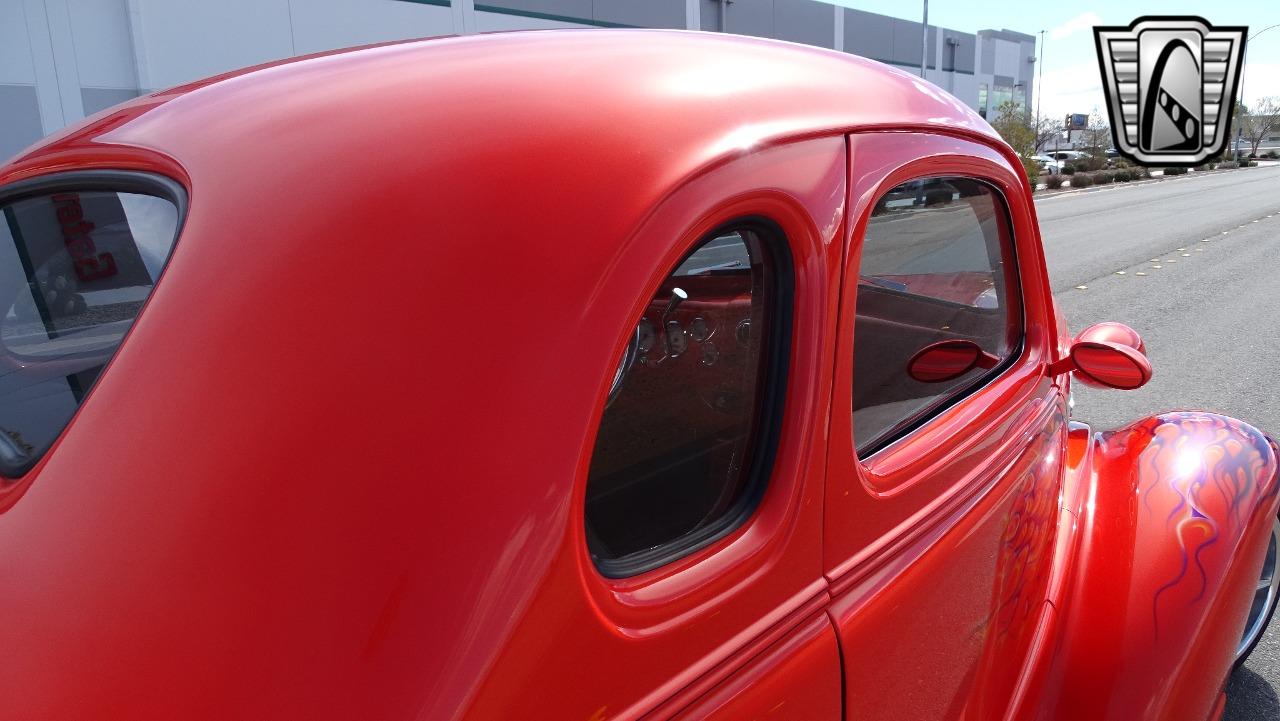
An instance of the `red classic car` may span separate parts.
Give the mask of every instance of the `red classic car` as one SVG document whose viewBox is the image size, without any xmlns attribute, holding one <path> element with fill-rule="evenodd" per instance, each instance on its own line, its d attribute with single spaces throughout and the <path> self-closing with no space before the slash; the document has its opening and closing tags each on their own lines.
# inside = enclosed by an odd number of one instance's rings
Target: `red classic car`
<svg viewBox="0 0 1280 721">
<path fill-rule="evenodd" d="M 1069 417 L 1071 382 L 1135 389 L 1151 377 L 1141 338 L 1123 325 L 1093 325 L 1072 340 L 1052 299 L 1027 180 L 1015 155 L 971 109 L 921 79 L 854 56 L 777 42 L 682 32 L 566 31 L 434 39 L 301 58 L 226 75 L 130 101 L 48 139 L 0 169 L 0 650 L 0 716 L 9 719 L 397 719 L 474 721 L 504 719 L 1085 719 L 1215 719 L 1228 674 L 1259 638 L 1276 602 L 1277 449 L 1269 438 L 1243 422 L 1207 413 L 1171 412 L 1102 434 Z"/>
</svg>

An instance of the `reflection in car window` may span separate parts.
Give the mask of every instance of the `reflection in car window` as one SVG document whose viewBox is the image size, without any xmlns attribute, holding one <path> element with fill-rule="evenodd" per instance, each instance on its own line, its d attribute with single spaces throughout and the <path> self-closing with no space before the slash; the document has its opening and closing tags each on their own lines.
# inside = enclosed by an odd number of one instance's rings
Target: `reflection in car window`
<svg viewBox="0 0 1280 721">
<path fill-rule="evenodd" d="M 923 348 L 939 341 L 960 339 L 972 342 L 1002 362 L 1016 350 L 1022 329 L 1010 233 L 1003 203 L 991 187 L 969 178 L 936 178 L 909 182 L 892 189 L 878 201 L 867 224 L 860 258 L 854 339 L 853 421 L 856 445 L 861 455 L 869 454 L 908 427 L 912 427 L 992 373 L 992 369 L 975 368 L 955 379 L 932 383 L 919 382 L 908 375 L 908 362 Z"/>
<path fill-rule="evenodd" d="M 97 191 L 67 191 L 23 199 L 1 206 L 0 237 L 0 474 L 12 477 L 25 472 L 53 442 L 79 405 L 145 302 L 173 247 L 178 220 L 175 204 L 151 195 Z"/>
<path fill-rule="evenodd" d="M 773 233 L 753 226 L 714 235 L 697 248 L 661 285 L 645 310 L 615 376 L 590 462 L 585 517 L 589 551 L 604 574 L 617 576 L 640 572 L 717 538 L 743 518 L 756 498 L 773 453 L 771 443 L 761 440 L 773 418 L 765 410 L 769 393 L 766 378 L 779 362 L 770 360 L 780 326 L 775 320 L 779 264 L 773 261 Z"/>
</svg>

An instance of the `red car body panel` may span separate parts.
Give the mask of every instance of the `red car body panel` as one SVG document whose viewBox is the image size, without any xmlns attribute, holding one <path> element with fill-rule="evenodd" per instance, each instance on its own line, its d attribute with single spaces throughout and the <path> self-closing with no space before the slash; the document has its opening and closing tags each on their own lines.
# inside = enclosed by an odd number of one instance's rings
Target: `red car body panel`
<svg viewBox="0 0 1280 721">
<path fill-rule="evenodd" d="M 9 663 L 0 680 L 5 715 L 26 719 L 599 719 L 1206 718 L 1230 669 L 1221 639 L 1237 639 L 1276 504 L 1274 451 L 1249 427 L 1223 418 L 1202 444 L 1207 469 L 1235 457 L 1249 494 L 1229 509 L 1206 495 L 1202 510 L 1223 540 L 1202 555 L 1204 591 L 1160 590 L 1187 537 L 1168 534 L 1172 495 L 1151 491 L 1153 515 L 1133 509 L 1133 492 L 1166 475 L 1170 452 L 1144 454 L 1170 425 L 1196 435 L 1207 416 L 1152 419 L 1096 441 L 1066 423 L 1067 378 L 1046 371 L 1070 343 L 1051 297 L 1030 193 L 1016 157 L 968 107 L 916 77 L 840 53 L 753 39 L 674 32 L 582 31 L 436 39 L 312 57 L 235 73 L 129 102 L 56 135 L 0 169 L 0 185 L 71 170 L 106 168 L 162 173 L 187 188 L 190 208 L 165 274 L 115 357 L 54 448 L 24 477 L 0 481 L 0 584 L 7 590 L 0 639 Z M 589 458 L 613 370 L 635 324 L 674 265 L 709 231 L 744 215 L 768 217 L 785 233 L 795 265 L 794 313 L 782 434 L 767 493 L 750 519 L 727 537 L 663 567 L 625 580 L 601 577 L 587 554 L 582 519 Z M 1009 205 L 1025 319 L 1023 352 L 1004 373 L 900 442 L 861 462 L 852 448 L 849 375 L 859 239 L 876 196 L 904 180 L 938 174 L 974 175 L 997 187 Z M 1139 692 L 1097 675 L 1081 659 L 1101 648 Z M 1153 603 L 1168 633 L 1148 634 Z M 1109 604 L 1116 587 L 1133 591 L 1120 607 Z M 1175 692 L 1154 682 L 1193 678 Z M 1097 698 L 1069 698 L 1078 685 Z"/>
<path fill-rule="evenodd" d="M 1077 558 L 1080 568 L 1066 594 L 1062 650 L 1051 676 L 1055 682 L 1043 707 L 1042 718 L 1158 719 L 1211 718 L 1222 680 L 1204 671 L 1229 666 L 1244 625 L 1238 609 L 1249 602 L 1275 513 L 1277 457 L 1274 442 L 1244 423 L 1213 414 L 1183 412 L 1160 415 L 1096 437 L 1091 446 L 1093 477 L 1086 493 L 1069 510 L 1079 521 Z"/>
</svg>

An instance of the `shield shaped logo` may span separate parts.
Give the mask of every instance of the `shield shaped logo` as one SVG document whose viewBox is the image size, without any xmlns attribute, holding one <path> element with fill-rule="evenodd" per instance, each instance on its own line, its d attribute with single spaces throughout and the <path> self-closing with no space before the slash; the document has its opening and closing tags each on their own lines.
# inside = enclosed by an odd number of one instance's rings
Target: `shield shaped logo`
<svg viewBox="0 0 1280 721">
<path fill-rule="evenodd" d="M 1247 27 L 1214 27 L 1199 17 L 1146 17 L 1138 18 L 1129 27 L 1095 27 L 1094 31 L 1114 142 L 1118 153 L 1143 165 L 1194 165 L 1223 151 L 1229 137 L 1229 128 L 1238 85 Z"/>
</svg>

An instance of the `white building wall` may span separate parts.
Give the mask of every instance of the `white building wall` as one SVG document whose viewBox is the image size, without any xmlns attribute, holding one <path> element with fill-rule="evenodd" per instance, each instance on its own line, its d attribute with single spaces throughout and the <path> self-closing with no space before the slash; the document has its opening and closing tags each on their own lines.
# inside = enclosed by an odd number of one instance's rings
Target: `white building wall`
<svg viewBox="0 0 1280 721">
<path fill-rule="evenodd" d="M 995 75 L 1019 78 L 1020 45 L 998 40 L 995 43 Z"/>
<path fill-rule="evenodd" d="M 40 99 L 37 90 L 37 76 L 27 23 L 25 4 L 16 0 L 0 1 L 0 159 L 6 158 L 46 133 Z"/>
<path fill-rule="evenodd" d="M 136 90 L 138 86 L 130 40 L 130 32 L 125 0 L 64 0 L 69 16 L 71 36 L 78 77 L 82 87 Z"/>
<path fill-rule="evenodd" d="M 291 0 L 291 13 L 294 49 L 297 54 L 302 54 L 408 38 L 447 35 L 455 32 L 453 12 L 450 8 L 409 2 L 389 2 L 385 0 L 346 0 L 340 3 L 309 0 Z"/>
<path fill-rule="evenodd" d="M 978 95 L 978 80 L 975 74 L 957 73 L 951 73 L 949 80 L 950 84 L 947 88 L 949 92 L 959 98 L 971 105 L 976 102 Z"/>
<path fill-rule="evenodd" d="M 27 27 L 25 9 L 22 2 L 0 2 L 0 83 L 12 84 L 35 85 L 36 77 Z"/>
<path fill-rule="evenodd" d="M 137 0 L 135 4 L 140 18 L 140 42 L 145 48 L 145 74 L 149 84 L 142 90 L 149 91 L 181 84 L 231 69 L 289 57 L 295 54 L 288 0 Z"/>
<path fill-rule="evenodd" d="M 595 26 L 548 19 L 528 17 L 500 13 L 481 11 L 475 11 L 476 32 L 491 32 L 530 29 L 554 29 L 577 28 L 589 28 Z"/>
</svg>

